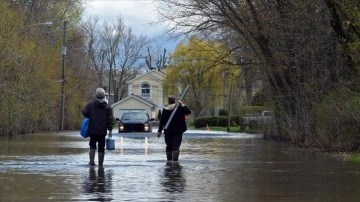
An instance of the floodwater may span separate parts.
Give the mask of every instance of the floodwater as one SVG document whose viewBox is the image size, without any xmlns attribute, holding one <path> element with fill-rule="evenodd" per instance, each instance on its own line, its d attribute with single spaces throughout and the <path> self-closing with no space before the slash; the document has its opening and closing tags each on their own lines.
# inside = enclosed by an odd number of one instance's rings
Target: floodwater
<svg viewBox="0 0 360 202">
<path fill-rule="evenodd" d="M 155 137 L 155 134 L 114 134 L 116 150 L 106 151 L 105 157 L 104 168 L 92 167 L 87 166 L 88 160 L 88 140 L 80 137 L 79 132 L 72 132 L 15 136 L 11 138 L 0 138 L 0 201 L 204 201 L 208 202 L 229 201 L 260 202 L 275 201 L 279 202 L 286 201 L 299 202 L 309 201 L 320 202 L 343 201 L 360 201 L 360 164 L 343 161 L 333 155 L 296 149 L 285 144 L 262 141 L 258 136 L 243 134 L 229 134 L 225 133 L 188 131 L 184 136 L 179 163 L 166 163 L 164 139 Z"/>
</svg>

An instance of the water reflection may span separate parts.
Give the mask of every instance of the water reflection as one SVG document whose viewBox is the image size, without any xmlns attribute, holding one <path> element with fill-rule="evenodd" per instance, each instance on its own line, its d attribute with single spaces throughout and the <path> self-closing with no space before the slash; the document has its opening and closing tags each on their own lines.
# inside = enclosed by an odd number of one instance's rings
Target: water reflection
<svg viewBox="0 0 360 202">
<path fill-rule="evenodd" d="M 185 188 L 185 183 L 186 181 L 183 175 L 182 171 L 183 167 L 181 166 L 179 162 L 167 162 L 164 171 L 164 176 L 162 182 L 163 187 L 164 185 L 164 190 L 167 192 L 173 193 L 174 192 L 183 192 Z"/>
<path fill-rule="evenodd" d="M 343 161 L 326 154 L 295 149 L 283 144 L 268 142 L 259 142 L 258 139 L 236 135 L 221 136 L 213 135 L 208 136 L 192 134 L 185 135 L 182 143 L 180 164 L 166 163 L 164 140 L 155 136 L 144 137 L 136 134 L 122 138 L 119 134 L 114 134 L 114 139 L 119 142 L 120 147 L 116 144 L 116 150 L 107 150 L 105 156 L 104 169 L 96 167 L 91 168 L 86 165 L 88 160 L 88 140 L 81 138 L 77 131 L 67 133 L 29 135 L 0 139 L 0 183 L 0 201 L 156 201 L 204 201 L 208 202 L 227 201 L 290 201 L 294 202 L 313 201 L 321 202 L 336 201 L 359 201 L 360 177 L 359 164 Z M 123 155 L 119 155 L 118 148 L 123 148 Z"/>
<path fill-rule="evenodd" d="M 109 201 L 113 200 L 112 195 L 112 176 L 109 172 L 106 176 L 105 173 L 105 169 L 103 168 L 98 168 L 96 171 L 95 167 L 90 167 L 88 177 L 84 180 L 83 184 L 83 188 L 84 194 L 89 196 L 90 200 L 103 201 Z"/>
<path fill-rule="evenodd" d="M 148 137 L 145 137 L 144 147 L 145 153 L 146 156 L 148 153 Z"/>
<path fill-rule="evenodd" d="M 120 137 L 120 146 L 119 144 L 120 150 L 120 154 L 122 155 L 124 151 L 123 152 L 124 138 L 122 137 Z"/>
<path fill-rule="evenodd" d="M 139 141 L 137 140 L 143 140 L 143 144 L 144 154 L 145 156 L 148 155 L 149 149 L 149 138 L 147 137 L 137 137 L 127 138 L 127 141 L 124 140 L 124 137 L 120 137 L 119 144 L 120 155 L 124 155 L 124 148 L 129 150 L 134 149 L 135 144 L 132 143 L 137 142 Z"/>
</svg>

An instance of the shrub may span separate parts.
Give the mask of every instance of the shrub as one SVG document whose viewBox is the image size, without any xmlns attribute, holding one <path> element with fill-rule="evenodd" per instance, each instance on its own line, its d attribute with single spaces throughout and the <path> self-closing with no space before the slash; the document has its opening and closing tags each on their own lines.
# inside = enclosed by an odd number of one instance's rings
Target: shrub
<svg viewBox="0 0 360 202">
<path fill-rule="evenodd" d="M 249 129 L 252 130 L 256 130 L 260 128 L 260 126 L 258 122 L 259 121 L 253 120 L 252 119 L 249 123 Z"/>
<path fill-rule="evenodd" d="M 200 128 L 208 126 L 212 126 L 227 127 L 228 125 L 228 116 L 215 116 L 211 117 L 201 117 L 197 118 L 194 120 L 194 124 L 195 128 Z M 240 117 L 238 116 L 231 116 L 230 119 L 231 126 L 236 126 L 240 125 Z"/>
<path fill-rule="evenodd" d="M 321 103 L 316 106 L 314 119 L 318 142 L 322 148 L 326 150 L 347 151 L 359 151 L 360 145 L 360 138 L 359 134 L 360 122 L 360 93 L 355 93 L 345 89 L 336 89 L 326 95 L 323 99 Z"/>
<path fill-rule="evenodd" d="M 226 116 L 230 113 L 227 112 L 229 111 L 225 109 L 220 109 L 219 112 L 219 116 Z"/>
</svg>

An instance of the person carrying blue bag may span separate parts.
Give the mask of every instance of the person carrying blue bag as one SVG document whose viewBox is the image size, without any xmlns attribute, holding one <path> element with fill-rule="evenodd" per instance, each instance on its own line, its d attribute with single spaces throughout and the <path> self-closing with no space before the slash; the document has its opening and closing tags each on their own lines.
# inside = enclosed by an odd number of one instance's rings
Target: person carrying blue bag
<svg viewBox="0 0 360 202">
<path fill-rule="evenodd" d="M 85 138 L 89 137 L 88 133 L 87 130 L 88 132 L 89 119 L 85 117 L 83 120 L 82 124 L 81 125 L 80 135 L 84 138 Z"/>
<path fill-rule="evenodd" d="M 88 131 L 87 132 L 90 139 L 89 144 L 90 148 L 89 155 L 89 160 L 90 158 L 89 165 L 91 166 L 95 166 L 95 161 L 94 163 L 96 149 L 98 149 L 98 161 L 99 167 L 103 166 L 105 151 L 105 139 L 108 131 L 109 137 L 112 137 L 113 121 L 113 115 L 112 110 L 108 104 L 105 100 L 105 90 L 102 88 L 97 88 L 95 94 L 95 99 L 87 104 L 82 111 L 83 116 L 89 119 Z"/>
</svg>

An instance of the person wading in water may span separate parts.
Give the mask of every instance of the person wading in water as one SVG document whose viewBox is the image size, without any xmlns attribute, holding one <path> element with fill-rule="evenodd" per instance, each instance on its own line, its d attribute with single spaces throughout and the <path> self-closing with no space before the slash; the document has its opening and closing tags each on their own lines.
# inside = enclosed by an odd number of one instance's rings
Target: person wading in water
<svg viewBox="0 0 360 202">
<path fill-rule="evenodd" d="M 91 166 L 95 166 L 94 160 L 95 156 L 95 152 L 98 146 L 98 159 L 99 167 L 103 166 L 105 150 L 105 139 L 108 130 L 110 138 L 112 136 L 113 122 L 113 115 L 112 110 L 108 104 L 105 100 L 105 90 L 102 88 L 97 88 L 95 94 L 95 99 L 86 105 L 86 106 L 82 111 L 83 116 L 89 118 L 88 135 L 89 133 L 90 139 L 89 143 L 90 149 L 89 156 L 90 160 L 89 165 Z"/>
<path fill-rule="evenodd" d="M 166 150 L 167 161 L 178 161 L 180 150 L 180 146 L 182 141 L 182 137 L 183 133 L 187 130 L 187 126 L 185 120 L 185 116 L 190 115 L 191 111 L 186 105 L 179 100 L 179 106 L 176 108 L 175 96 L 172 95 L 168 97 L 168 106 L 164 107 L 160 120 L 158 132 L 157 137 L 160 137 L 164 128 L 168 121 L 174 109 L 177 109 L 173 117 L 168 126 L 164 131 L 165 136 Z"/>
</svg>

